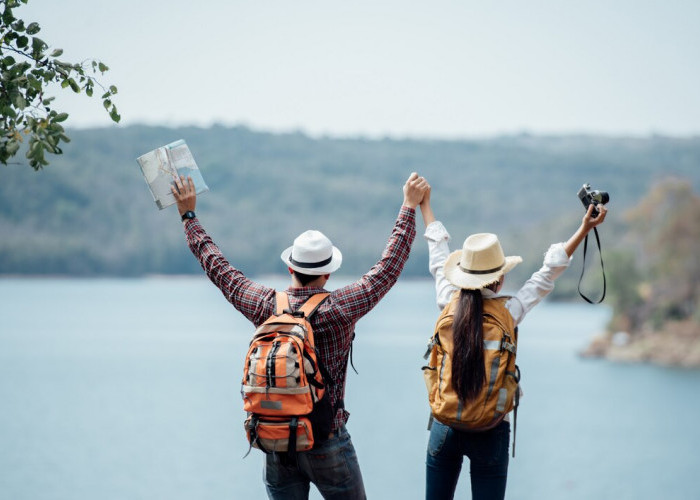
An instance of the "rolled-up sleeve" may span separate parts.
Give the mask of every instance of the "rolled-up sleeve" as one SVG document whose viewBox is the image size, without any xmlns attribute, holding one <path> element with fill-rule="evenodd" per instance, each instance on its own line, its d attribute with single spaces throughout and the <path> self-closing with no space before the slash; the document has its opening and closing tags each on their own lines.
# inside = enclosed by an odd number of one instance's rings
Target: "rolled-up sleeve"
<svg viewBox="0 0 700 500">
<path fill-rule="evenodd" d="M 443 224 L 439 221 L 434 221 L 426 227 L 424 237 L 428 244 L 429 254 L 429 270 L 435 281 L 436 295 L 436 304 L 441 311 L 447 304 L 456 288 L 445 277 L 443 267 L 450 253 L 449 244 L 450 236 Z"/>
<path fill-rule="evenodd" d="M 506 304 L 506 306 L 515 320 L 515 325 L 519 324 L 528 312 L 551 292 L 554 288 L 554 282 L 566 269 L 570 265 L 571 260 L 565 252 L 563 243 L 557 243 L 551 245 L 545 255 L 542 267 L 531 276 L 515 295 L 511 297 Z"/>
</svg>

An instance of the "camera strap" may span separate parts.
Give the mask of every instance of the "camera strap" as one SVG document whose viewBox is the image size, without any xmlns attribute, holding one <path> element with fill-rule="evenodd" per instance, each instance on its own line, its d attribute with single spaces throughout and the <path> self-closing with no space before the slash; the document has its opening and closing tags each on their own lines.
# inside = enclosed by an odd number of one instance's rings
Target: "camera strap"
<svg viewBox="0 0 700 500">
<path fill-rule="evenodd" d="M 582 270 L 578 285 L 578 291 L 581 297 L 589 303 L 592 304 L 597 304 L 601 303 L 604 299 L 606 294 L 606 280 L 599 236 L 598 233 L 597 228 L 593 227 L 600 257 L 601 270 L 603 278 L 603 292 L 601 298 L 596 302 L 594 302 L 585 295 L 583 293 L 581 290 L 581 284 L 583 277 L 585 269 L 588 238 L 587 234 L 584 240 L 583 257 L 583 263 Z"/>
</svg>

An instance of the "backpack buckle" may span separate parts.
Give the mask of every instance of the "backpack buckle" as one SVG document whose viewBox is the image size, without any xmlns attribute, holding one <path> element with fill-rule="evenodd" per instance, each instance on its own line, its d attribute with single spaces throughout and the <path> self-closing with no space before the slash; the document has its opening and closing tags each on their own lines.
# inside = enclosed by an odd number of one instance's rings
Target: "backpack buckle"
<svg viewBox="0 0 700 500">
<path fill-rule="evenodd" d="M 511 336 L 504 332 L 504 334 L 501 340 L 500 349 L 500 351 L 505 351 L 503 350 L 510 352 L 515 355 L 516 353 L 516 345 L 513 343 L 509 341 L 513 340 L 509 337 Z"/>
<path fill-rule="evenodd" d="M 288 314 L 294 317 L 298 317 L 301 318 L 305 317 L 305 316 L 304 312 L 299 310 L 295 311 L 293 311 L 290 309 L 284 309 L 282 314 Z"/>
</svg>

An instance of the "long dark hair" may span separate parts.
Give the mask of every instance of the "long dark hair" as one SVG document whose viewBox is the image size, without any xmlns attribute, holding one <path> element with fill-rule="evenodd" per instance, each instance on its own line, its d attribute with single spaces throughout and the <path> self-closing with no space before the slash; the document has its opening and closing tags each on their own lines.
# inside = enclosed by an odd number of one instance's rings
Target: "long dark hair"
<svg viewBox="0 0 700 500">
<path fill-rule="evenodd" d="M 477 397 L 480 392 L 485 381 L 484 353 L 483 348 L 483 301 L 481 290 L 471 290 L 461 289 L 453 323 L 453 339 L 454 349 L 452 363 L 452 383 L 460 400 L 467 402 Z"/>
</svg>

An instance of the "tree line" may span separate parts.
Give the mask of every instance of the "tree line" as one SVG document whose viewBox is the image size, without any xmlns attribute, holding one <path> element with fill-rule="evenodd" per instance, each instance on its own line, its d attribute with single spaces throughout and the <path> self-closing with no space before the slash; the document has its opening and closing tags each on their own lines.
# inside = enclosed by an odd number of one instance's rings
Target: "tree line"
<svg viewBox="0 0 700 500">
<path fill-rule="evenodd" d="M 283 272 L 275 256 L 300 232 L 311 227 L 324 231 L 345 253 L 343 272 L 355 276 L 372 266 L 383 248 L 401 200 L 401 185 L 411 171 L 420 172 L 432 182 L 435 212 L 452 233 L 455 249 L 469 233 L 481 231 L 498 232 L 507 252 L 522 254 L 526 265 L 519 267 L 522 278 L 539 266 L 548 244 L 565 238 L 576 227 L 583 208 L 575 194 L 584 182 L 610 193 L 613 215 L 602 230 L 604 252 L 624 247 L 625 211 L 648 198 L 653 187 L 670 174 L 685 180 L 690 190 L 700 187 L 700 138 L 622 138 L 591 136 L 541 137 L 527 134 L 479 140 L 437 140 L 310 137 L 302 133 L 271 134 L 242 127 L 178 128 L 134 126 L 69 131 L 73 142 L 39 174 L 22 165 L 2 166 L 0 188 L 0 274 L 100 275 L 133 276 L 198 272 L 198 266 L 183 243 L 182 231 L 175 209 L 157 210 L 134 158 L 152 149 L 182 137 L 188 142 L 211 190 L 200 197 L 197 211 L 205 227 L 230 258 L 250 275 Z M 426 276 L 427 250 L 419 236 L 406 269 L 406 276 Z M 565 294 L 575 293 L 574 281 L 560 287 Z"/>
</svg>

